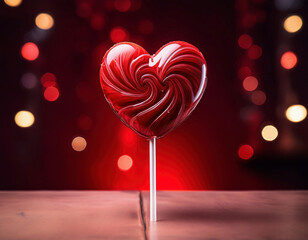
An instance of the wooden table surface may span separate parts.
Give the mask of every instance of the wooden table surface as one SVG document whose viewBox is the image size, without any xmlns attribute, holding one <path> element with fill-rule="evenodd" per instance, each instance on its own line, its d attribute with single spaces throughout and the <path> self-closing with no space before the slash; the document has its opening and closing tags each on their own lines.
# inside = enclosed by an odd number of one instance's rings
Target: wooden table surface
<svg viewBox="0 0 308 240">
<path fill-rule="evenodd" d="M 192 192 L 166 191 L 158 192 L 157 200 L 158 206 L 158 222 L 154 223 L 149 222 L 149 193 L 133 191 L 0 191 L 0 240 L 43 240 L 47 239 L 68 240 L 103 239 L 146 239 L 150 240 L 195 239 L 267 239 L 272 240 L 277 239 L 308 240 L 308 191 L 201 191 Z"/>
</svg>

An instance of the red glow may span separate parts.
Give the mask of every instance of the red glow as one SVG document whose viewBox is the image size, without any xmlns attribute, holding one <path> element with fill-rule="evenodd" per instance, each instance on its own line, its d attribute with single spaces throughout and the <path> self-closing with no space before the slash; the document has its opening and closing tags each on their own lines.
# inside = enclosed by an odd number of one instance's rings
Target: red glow
<svg viewBox="0 0 308 240">
<path fill-rule="evenodd" d="M 153 32 L 154 28 L 153 22 L 151 20 L 145 19 L 146 20 L 142 20 L 139 24 L 139 29 L 140 33 L 145 34 L 151 34 Z"/>
<path fill-rule="evenodd" d="M 56 101 L 58 99 L 59 95 L 59 91 L 56 87 L 50 86 L 52 87 L 47 87 L 44 92 L 44 96 L 47 101 Z"/>
<path fill-rule="evenodd" d="M 127 41 L 128 39 L 128 35 L 127 31 L 123 28 L 119 27 L 116 27 L 112 29 L 110 33 L 110 39 L 115 43 L 121 42 L 123 41 Z"/>
<path fill-rule="evenodd" d="M 262 105 L 264 104 L 266 100 L 266 96 L 264 92 L 259 90 L 260 91 L 256 91 L 252 93 L 251 97 L 251 101 L 256 105 Z"/>
<path fill-rule="evenodd" d="M 123 156 L 119 157 L 118 162 L 117 164 L 119 169 L 123 171 L 127 171 L 132 167 L 133 163 L 133 161 L 131 157 L 127 155 L 121 155 Z"/>
<path fill-rule="evenodd" d="M 92 125 L 92 120 L 89 116 L 85 115 L 80 116 L 77 120 L 77 125 L 80 129 L 85 131 L 90 129 Z"/>
<path fill-rule="evenodd" d="M 48 87 L 55 86 L 56 84 L 56 76 L 54 74 L 50 73 L 46 73 L 44 74 L 43 74 L 40 80 L 42 84 L 44 87 Z"/>
<path fill-rule="evenodd" d="M 245 34 L 241 35 L 238 39 L 238 43 L 241 48 L 246 49 L 250 48 L 253 43 L 252 37 L 251 36 L 247 34 Z"/>
<path fill-rule="evenodd" d="M 76 11 L 77 15 L 83 18 L 86 18 L 90 16 L 92 11 L 90 4 L 86 2 L 80 2 L 82 3 L 78 4 Z"/>
<path fill-rule="evenodd" d="M 103 28 L 105 25 L 105 18 L 104 20 L 103 16 L 99 15 L 94 15 L 93 17 L 92 15 L 91 22 L 91 27 L 95 30 L 99 30 L 103 29 Z"/>
<path fill-rule="evenodd" d="M 291 51 L 289 51 L 285 52 L 281 57 L 281 60 L 280 61 L 283 68 L 288 69 L 292 69 L 297 63 L 297 58 L 295 54 Z"/>
<path fill-rule="evenodd" d="M 248 160 L 253 157 L 254 151 L 253 149 L 250 145 L 246 144 L 245 145 L 241 145 L 239 148 L 238 153 L 239 157 L 244 160 Z"/>
<path fill-rule="evenodd" d="M 24 58 L 29 61 L 33 61 L 38 58 L 39 54 L 39 50 L 36 44 L 32 43 L 33 42 L 30 42 L 26 43 L 22 46 L 21 53 L 23 57 Z"/>
<path fill-rule="evenodd" d="M 254 91 L 258 86 L 258 81 L 255 77 L 251 76 L 249 76 L 245 78 L 243 82 L 243 86 L 246 91 Z"/>
<path fill-rule="evenodd" d="M 252 74 L 252 72 L 250 68 L 246 66 L 241 67 L 238 71 L 238 78 L 242 80 L 243 79 L 244 79 Z"/>
<path fill-rule="evenodd" d="M 131 6 L 131 4 L 130 0 L 115 0 L 114 5 L 115 9 L 121 12 L 125 12 L 129 10 Z"/>
<path fill-rule="evenodd" d="M 262 49 L 261 47 L 257 45 L 255 45 L 251 46 L 248 50 L 248 57 L 254 60 L 259 59 L 262 55 Z"/>
</svg>

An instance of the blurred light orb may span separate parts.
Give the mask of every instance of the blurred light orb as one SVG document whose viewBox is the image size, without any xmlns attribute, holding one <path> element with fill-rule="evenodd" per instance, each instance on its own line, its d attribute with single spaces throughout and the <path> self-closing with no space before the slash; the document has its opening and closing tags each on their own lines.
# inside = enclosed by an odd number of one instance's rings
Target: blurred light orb
<svg viewBox="0 0 308 240">
<path fill-rule="evenodd" d="M 297 57 L 292 51 L 288 51 L 284 53 L 281 57 L 280 62 L 283 68 L 288 69 L 288 70 L 294 68 L 297 63 L 298 59 L 297 61 Z"/>
<path fill-rule="evenodd" d="M 86 140 L 84 140 L 86 139 L 80 136 L 78 136 L 73 139 L 71 144 L 73 149 L 76 151 L 80 152 L 84 150 L 86 148 L 87 144 Z"/>
<path fill-rule="evenodd" d="M 39 50 L 36 44 L 35 44 L 31 42 L 28 42 L 24 44 L 21 49 L 21 54 L 23 57 L 25 59 L 29 61 L 33 61 L 37 59 L 39 55 Z"/>
<path fill-rule="evenodd" d="M 238 39 L 238 43 L 241 48 L 243 49 L 247 49 L 251 47 L 253 43 L 252 37 L 250 35 L 246 34 L 242 34 Z"/>
<path fill-rule="evenodd" d="M 264 104 L 266 100 L 266 95 L 263 91 L 259 90 L 255 91 L 254 91 L 251 96 L 251 100 L 254 104 L 259 106 Z"/>
<path fill-rule="evenodd" d="M 238 150 L 238 154 L 240 158 L 244 160 L 248 160 L 251 159 L 254 153 L 254 150 L 250 145 L 246 144 L 245 145 L 241 145 Z"/>
<path fill-rule="evenodd" d="M 274 141 L 278 136 L 278 132 L 277 128 L 272 125 L 268 125 L 266 126 L 265 126 L 262 130 L 261 134 L 264 140 L 269 141 Z"/>
<path fill-rule="evenodd" d="M 110 33 L 110 39 L 115 43 L 121 42 L 127 40 L 128 40 L 128 34 L 126 30 L 124 28 L 120 27 L 116 27 L 112 29 Z"/>
<path fill-rule="evenodd" d="M 31 112 L 23 110 L 18 112 L 17 112 L 15 116 L 15 121 L 16 125 L 22 128 L 26 128 L 32 126 L 35 120 L 34 116 Z"/>
<path fill-rule="evenodd" d="M 40 80 L 42 85 L 47 88 L 48 87 L 55 86 L 56 84 L 56 76 L 52 73 L 46 72 L 48 73 L 43 74 Z"/>
<path fill-rule="evenodd" d="M 44 91 L 44 97 L 47 101 L 51 101 L 52 102 L 57 100 L 60 94 L 58 89 L 56 87 L 50 86 L 52 87 L 47 87 Z"/>
<path fill-rule="evenodd" d="M 297 15 L 292 15 L 285 19 L 284 23 L 283 25 L 285 30 L 290 33 L 294 33 L 300 30 L 303 24 L 302 18 Z"/>
<path fill-rule="evenodd" d="M 125 12 L 129 10 L 131 6 L 131 1 L 129 0 L 115 0 L 114 3 L 114 5 L 115 9 L 119 11 L 120 12 Z"/>
<path fill-rule="evenodd" d="M 53 27 L 54 23 L 53 17 L 49 14 L 45 13 L 40 13 L 35 19 L 35 23 L 38 28 L 45 30 L 47 30 Z"/>
<path fill-rule="evenodd" d="M 302 121 L 306 118 L 307 114 L 307 109 L 302 105 L 293 105 L 289 107 L 288 108 L 285 113 L 286 116 L 289 121 L 297 123 Z"/>
<path fill-rule="evenodd" d="M 148 19 L 143 19 L 145 20 L 141 20 L 139 24 L 139 32 L 142 34 L 146 34 L 144 35 L 151 34 L 154 30 L 154 25 L 152 21 Z"/>
<path fill-rule="evenodd" d="M 246 78 L 246 77 L 251 75 L 252 73 L 251 69 L 247 66 L 241 66 L 243 67 L 239 68 L 238 72 L 237 72 L 239 80 L 240 78 L 241 80 Z"/>
<path fill-rule="evenodd" d="M 260 46 L 256 45 L 252 45 L 248 50 L 247 55 L 248 53 L 248 56 L 250 59 L 255 60 L 259 59 L 262 55 L 262 48 Z"/>
<path fill-rule="evenodd" d="M 22 0 L 4 0 L 4 1 L 7 5 L 11 7 L 15 7 L 19 6 L 22 2 Z"/>
<path fill-rule="evenodd" d="M 119 169 L 123 171 L 127 171 L 132 167 L 133 163 L 133 161 L 131 157 L 127 155 L 121 155 L 123 156 L 119 157 L 117 164 Z"/>
<path fill-rule="evenodd" d="M 85 115 L 82 115 L 78 117 L 77 122 L 77 126 L 82 130 L 86 131 L 90 129 L 92 125 L 92 120 L 89 116 Z"/>
<path fill-rule="evenodd" d="M 258 81 L 255 77 L 251 76 L 249 76 L 245 78 L 243 82 L 243 86 L 246 91 L 254 91 L 258 86 Z"/>
<path fill-rule="evenodd" d="M 24 88 L 28 89 L 32 89 L 36 86 L 38 81 L 36 76 L 32 73 L 25 73 L 21 78 L 21 83 Z"/>
</svg>

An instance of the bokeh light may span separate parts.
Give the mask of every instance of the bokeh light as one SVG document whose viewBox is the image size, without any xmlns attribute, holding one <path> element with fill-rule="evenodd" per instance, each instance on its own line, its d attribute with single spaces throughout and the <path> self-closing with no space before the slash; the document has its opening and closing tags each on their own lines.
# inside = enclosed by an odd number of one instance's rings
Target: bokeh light
<svg viewBox="0 0 308 240">
<path fill-rule="evenodd" d="M 116 27 L 112 29 L 110 33 L 110 39 L 115 43 L 116 43 L 128 40 L 128 34 L 126 30 L 124 28 L 120 27 Z"/>
<path fill-rule="evenodd" d="M 246 78 L 246 77 L 251 75 L 252 73 L 251 69 L 247 66 L 243 66 L 240 68 L 239 69 L 237 75 L 238 73 L 238 78 L 242 80 Z"/>
<path fill-rule="evenodd" d="M 22 111 L 17 112 L 14 119 L 16 124 L 20 127 L 25 128 L 32 126 L 35 120 L 34 115 L 29 111 L 22 110 Z"/>
<path fill-rule="evenodd" d="M 93 29 L 98 31 L 103 29 L 106 23 L 105 19 L 102 15 L 98 14 L 94 14 L 91 19 L 90 24 Z"/>
<path fill-rule="evenodd" d="M 238 150 L 238 154 L 240 158 L 244 160 L 248 160 L 251 159 L 254 153 L 254 151 L 252 147 L 250 145 L 246 144 L 245 145 L 241 145 Z"/>
<path fill-rule="evenodd" d="M 150 34 L 152 33 L 154 29 L 154 25 L 152 21 L 148 19 L 143 19 L 145 20 L 141 20 L 139 24 L 139 32 L 142 34 Z"/>
<path fill-rule="evenodd" d="M 53 27 L 54 23 L 53 17 L 49 14 L 45 13 L 40 13 L 35 19 L 35 23 L 38 28 L 45 30 L 47 30 Z"/>
<path fill-rule="evenodd" d="M 281 60 L 280 60 L 282 67 L 286 69 L 290 69 L 294 68 L 297 63 L 297 57 L 292 51 L 288 51 L 286 52 L 281 56 Z"/>
<path fill-rule="evenodd" d="M 123 156 L 119 157 L 117 164 L 119 169 L 123 171 L 127 171 L 128 170 L 132 167 L 133 163 L 133 161 L 131 157 L 127 155 L 121 155 Z"/>
<path fill-rule="evenodd" d="M 38 58 L 39 54 L 39 50 L 36 44 L 35 44 L 31 42 L 28 42 L 24 44 L 21 49 L 21 54 L 23 57 L 24 58 L 29 61 L 33 61 Z"/>
<path fill-rule="evenodd" d="M 7 5 L 11 7 L 15 7 L 19 6 L 22 2 L 22 0 L 4 0 L 4 1 Z"/>
<path fill-rule="evenodd" d="M 254 91 L 251 96 L 251 100 L 254 104 L 259 106 L 264 104 L 266 100 L 266 95 L 263 91 L 259 90 L 255 91 Z"/>
<path fill-rule="evenodd" d="M 294 33 L 300 30 L 303 24 L 302 18 L 296 15 L 292 15 L 285 19 L 284 23 L 283 25 L 285 30 L 290 33 Z"/>
<path fill-rule="evenodd" d="M 247 49 L 251 47 L 253 43 L 252 37 L 251 36 L 247 34 L 245 34 L 241 35 L 238 39 L 238 42 L 239 46 L 243 49 Z"/>
<path fill-rule="evenodd" d="M 263 128 L 261 133 L 264 140 L 269 141 L 274 141 L 278 136 L 278 132 L 277 128 L 272 125 L 268 125 Z"/>
<path fill-rule="evenodd" d="M 56 87 L 50 86 L 52 87 L 47 87 L 44 92 L 44 97 L 47 101 L 51 101 L 52 102 L 57 100 L 60 94 L 58 89 Z"/>
<path fill-rule="evenodd" d="M 258 86 L 258 81 L 255 77 L 251 76 L 249 76 L 245 78 L 243 82 L 243 86 L 246 91 L 254 91 Z"/>
<path fill-rule="evenodd" d="M 129 0 L 115 0 L 114 3 L 114 5 L 115 9 L 121 12 L 125 12 L 129 10 L 131 6 L 131 1 Z"/>
<path fill-rule="evenodd" d="M 47 88 L 48 87 L 55 86 L 56 84 L 56 76 L 52 73 L 46 72 L 48 73 L 43 74 L 40 80 L 42 85 Z"/>
<path fill-rule="evenodd" d="M 21 83 L 24 88 L 28 89 L 32 89 L 37 86 L 38 81 L 37 77 L 32 73 L 26 73 L 22 75 L 21 79 Z"/>
<path fill-rule="evenodd" d="M 77 122 L 77 126 L 82 130 L 86 131 L 90 129 L 92 125 L 92 120 L 89 116 L 85 115 L 82 115 L 78 117 Z"/>
<path fill-rule="evenodd" d="M 86 148 L 87 144 L 87 143 L 85 139 L 86 138 L 80 137 L 82 136 L 78 136 L 73 139 L 71 144 L 73 149 L 76 151 L 81 152 L 79 151 L 83 151 Z"/>
<path fill-rule="evenodd" d="M 307 109 L 302 105 L 293 105 L 289 107 L 288 108 L 285 113 L 286 116 L 289 121 L 297 123 L 302 121 L 306 118 L 307 114 Z"/>
<path fill-rule="evenodd" d="M 248 50 L 248 52 L 247 53 L 249 58 L 253 60 L 259 59 L 262 55 L 262 48 L 260 46 L 256 45 L 252 45 Z"/>
</svg>

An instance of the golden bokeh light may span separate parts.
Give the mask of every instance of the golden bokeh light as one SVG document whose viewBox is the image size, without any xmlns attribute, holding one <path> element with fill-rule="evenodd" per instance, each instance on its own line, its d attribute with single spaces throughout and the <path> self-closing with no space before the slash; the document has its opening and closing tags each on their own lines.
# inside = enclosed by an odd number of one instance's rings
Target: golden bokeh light
<svg viewBox="0 0 308 240">
<path fill-rule="evenodd" d="M 289 121 L 297 123 L 302 121 L 306 118 L 307 114 L 307 110 L 304 106 L 300 105 L 293 105 L 289 107 L 288 108 L 285 113 L 286 116 Z"/>
<path fill-rule="evenodd" d="M 84 150 L 86 148 L 87 144 L 86 140 L 82 137 L 78 136 L 79 137 L 75 137 L 72 141 L 72 147 L 74 150 L 79 152 Z"/>
<path fill-rule="evenodd" d="M 283 25 L 285 30 L 290 33 L 294 33 L 301 29 L 303 22 L 301 18 L 297 15 L 293 15 L 291 16 L 290 16 L 285 20 Z"/>
<path fill-rule="evenodd" d="M 31 112 L 22 110 L 16 113 L 15 117 L 15 121 L 16 125 L 20 127 L 25 128 L 32 126 L 35 120 L 34 116 Z"/>
<path fill-rule="evenodd" d="M 54 23 L 53 17 L 50 15 L 46 13 L 42 13 L 38 15 L 35 20 L 35 23 L 38 28 L 45 30 L 47 30 L 53 27 Z"/>
<path fill-rule="evenodd" d="M 272 125 L 268 125 L 263 128 L 261 133 L 264 140 L 269 141 L 274 141 L 278 136 L 278 132 L 277 128 Z"/>
<path fill-rule="evenodd" d="M 22 0 L 4 0 L 4 1 L 7 5 L 11 7 L 15 7 L 19 6 L 22 2 Z"/>
</svg>

